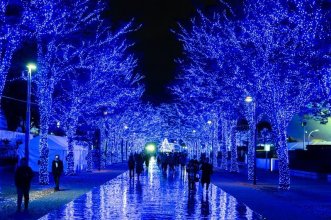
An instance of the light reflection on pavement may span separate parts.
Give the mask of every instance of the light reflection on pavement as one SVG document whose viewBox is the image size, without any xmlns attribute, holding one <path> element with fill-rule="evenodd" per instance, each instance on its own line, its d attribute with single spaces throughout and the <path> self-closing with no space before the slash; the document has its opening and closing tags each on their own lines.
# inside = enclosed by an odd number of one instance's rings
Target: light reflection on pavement
<svg viewBox="0 0 331 220">
<path fill-rule="evenodd" d="M 261 215 L 257 214 L 244 204 L 239 202 L 235 198 L 211 183 L 208 193 L 197 184 L 197 191 L 188 191 L 187 174 L 179 168 L 174 172 L 162 173 L 156 164 L 156 161 L 152 157 L 148 170 L 144 172 L 139 181 L 135 180 L 130 180 L 127 172 L 98 187 L 67 204 L 63 208 L 55 210 L 42 217 L 41 220 L 54 219 L 222 219 L 226 220 L 243 219 L 264 219 Z"/>
</svg>

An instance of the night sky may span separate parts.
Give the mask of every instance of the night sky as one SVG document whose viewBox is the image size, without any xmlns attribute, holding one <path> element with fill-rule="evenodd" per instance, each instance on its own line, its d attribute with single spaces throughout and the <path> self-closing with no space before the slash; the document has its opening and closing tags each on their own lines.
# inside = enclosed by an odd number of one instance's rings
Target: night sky
<svg viewBox="0 0 331 220">
<path fill-rule="evenodd" d="M 144 75 L 145 92 L 143 96 L 143 101 L 157 105 L 163 103 L 171 103 L 173 99 L 167 87 L 179 73 L 174 60 L 182 57 L 182 45 L 176 38 L 175 34 L 171 30 L 178 31 L 178 23 L 185 26 L 190 25 L 190 19 L 196 15 L 198 9 L 205 13 L 211 13 L 219 9 L 220 4 L 218 0 L 117 0 L 105 0 L 107 10 L 103 13 L 102 17 L 108 21 L 115 30 L 133 19 L 136 26 L 141 25 L 140 29 L 129 34 L 128 38 L 134 45 L 131 50 L 138 60 L 137 72 Z M 23 42 L 23 45 L 15 52 L 4 92 L 4 95 L 24 101 L 20 102 L 4 98 L 0 101 L 2 107 L 8 120 L 8 130 L 15 130 L 20 120 L 24 120 L 26 108 L 26 81 L 22 80 L 11 80 L 21 76 L 22 71 L 26 70 L 25 65 L 31 61 L 36 61 L 36 45 L 32 42 Z M 38 109 L 36 105 L 32 105 L 31 110 L 32 118 L 38 118 Z M 32 102 L 34 99 L 34 94 L 32 94 Z"/>
<path fill-rule="evenodd" d="M 172 102 L 172 97 L 166 88 L 178 73 L 174 60 L 181 57 L 182 53 L 181 44 L 170 30 L 178 30 L 178 22 L 182 24 L 188 24 L 190 20 L 196 13 L 197 9 L 204 11 L 209 11 L 219 4 L 217 0 L 154 0 L 111 0 L 109 3 L 109 10 L 106 15 L 114 25 L 121 25 L 122 22 L 127 22 L 134 18 L 135 23 L 143 26 L 135 33 L 131 34 L 130 38 L 135 44 L 133 51 L 138 59 L 138 71 L 145 76 L 146 91 L 142 100 L 157 104 L 164 102 Z"/>
</svg>

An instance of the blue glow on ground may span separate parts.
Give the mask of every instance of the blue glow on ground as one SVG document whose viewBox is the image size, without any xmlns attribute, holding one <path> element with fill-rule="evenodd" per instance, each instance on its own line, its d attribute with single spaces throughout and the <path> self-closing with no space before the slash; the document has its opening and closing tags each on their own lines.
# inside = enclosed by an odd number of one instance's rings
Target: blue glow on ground
<svg viewBox="0 0 331 220">
<path fill-rule="evenodd" d="M 235 198 L 214 185 L 211 185 L 208 193 L 199 186 L 196 192 L 189 192 L 187 189 L 187 174 L 178 170 L 174 172 L 162 173 L 156 164 L 156 160 L 152 159 L 148 170 L 141 177 L 139 183 L 136 179 L 131 181 L 127 172 L 71 202 L 66 205 L 62 208 L 54 211 L 41 218 L 42 220 L 53 219 L 250 219 L 262 219 L 264 218 L 242 203 L 238 202 Z"/>
</svg>

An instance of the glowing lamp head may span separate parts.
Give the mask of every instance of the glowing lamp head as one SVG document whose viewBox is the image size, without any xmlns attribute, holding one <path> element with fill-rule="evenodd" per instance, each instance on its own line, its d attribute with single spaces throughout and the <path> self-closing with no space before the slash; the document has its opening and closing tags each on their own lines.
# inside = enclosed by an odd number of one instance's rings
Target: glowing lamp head
<svg viewBox="0 0 331 220">
<path fill-rule="evenodd" d="M 146 146 L 146 150 L 149 152 L 154 152 L 155 150 L 155 145 L 151 144 L 150 144 Z"/>
<path fill-rule="evenodd" d="M 249 103 L 253 101 L 253 98 L 251 96 L 247 96 L 245 99 L 245 102 Z"/>
<path fill-rule="evenodd" d="M 27 63 L 27 67 L 29 71 L 29 72 L 34 71 L 37 69 L 36 65 L 33 63 L 29 63 L 28 65 Z"/>
<path fill-rule="evenodd" d="M 270 146 L 271 148 L 270 144 L 266 144 L 264 147 L 264 150 L 268 152 L 270 151 Z"/>
</svg>

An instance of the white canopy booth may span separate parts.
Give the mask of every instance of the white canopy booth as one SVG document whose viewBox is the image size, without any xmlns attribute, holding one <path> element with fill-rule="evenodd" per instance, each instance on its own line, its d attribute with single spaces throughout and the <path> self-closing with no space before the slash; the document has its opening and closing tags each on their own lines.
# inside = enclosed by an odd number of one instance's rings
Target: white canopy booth
<svg viewBox="0 0 331 220">
<path fill-rule="evenodd" d="M 48 135 L 49 158 L 48 171 L 51 172 L 51 168 L 52 162 L 55 157 L 55 155 L 59 155 L 61 160 L 63 161 L 64 166 L 64 170 L 66 170 L 67 166 L 66 156 L 68 152 L 68 146 L 66 137 L 55 136 L 53 135 Z M 40 135 L 31 139 L 29 145 L 29 165 L 35 173 L 39 171 L 38 159 L 39 161 L 39 147 Z M 74 145 L 74 158 L 75 170 L 78 172 L 86 169 L 87 163 L 86 158 L 88 150 L 83 147 L 79 145 Z M 24 143 L 19 146 L 18 150 L 18 154 L 19 158 L 24 157 L 25 149 Z"/>
</svg>

